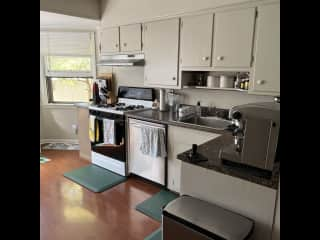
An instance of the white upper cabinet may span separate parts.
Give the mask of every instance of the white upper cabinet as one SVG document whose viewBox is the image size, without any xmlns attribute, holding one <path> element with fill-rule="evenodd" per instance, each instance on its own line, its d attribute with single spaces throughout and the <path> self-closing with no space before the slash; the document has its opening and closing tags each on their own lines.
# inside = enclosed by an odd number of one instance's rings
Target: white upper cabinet
<svg viewBox="0 0 320 240">
<path fill-rule="evenodd" d="M 254 59 L 253 74 L 250 87 L 251 93 L 276 95 L 280 95 L 280 4 L 276 4 L 264 5 L 265 6 L 258 7 L 258 11 L 255 47 Z"/>
<path fill-rule="evenodd" d="M 213 18 L 213 14 L 206 14 L 202 15 L 183 17 L 181 20 L 181 37 L 180 41 L 181 45 L 180 47 L 181 53 L 181 67 L 207 67 L 211 66 L 211 54 L 212 38 Z"/>
<path fill-rule="evenodd" d="M 145 65 L 144 84 L 150 86 L 167 88 L 177 88 L 178 84 L 178 70 L 179 48 L 178 50 L 179 42 L 179 18 L 171 19 L 145 23 L 144 26 L 144 43 Z"/>
<path fill-rule="evenodd" d="M 141 24 L 131 24 L 133 25 L 120 26 L 120 48 L 121 52 L 130 52 L 141 51 Z"/>
<path fill-rule="evenodd" d="M 214 25 L 213 52 L 213 67 L 228 68 L 251 68 L 252 52 L 253 34 L 254 30 L 255 14 L 255 9 L 253 6 L 252 8 L 240 9 L 230 11 L 222 12 L 217 12 L 215 15 Z"/>
<path fill-rule="evenodd" d="M 113 28 L 108 28 L 102 29 L 100 39 L 100 53 L 103 54 L 108 54 L 112 53 L 119 52 L 120 48 L 119 47 L 119 27 L 111 27 Z"/>
</svg>

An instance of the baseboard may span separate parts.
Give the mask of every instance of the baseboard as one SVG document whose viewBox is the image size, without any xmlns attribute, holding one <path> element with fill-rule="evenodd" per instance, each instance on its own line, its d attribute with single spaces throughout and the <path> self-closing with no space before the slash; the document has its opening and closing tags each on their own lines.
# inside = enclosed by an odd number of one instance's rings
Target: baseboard
<svg viewBox="0 0 320 240">
<path fill-rule="evenodd" d="M 79 144 L 79 140 L 77 139 L 41 139 L 40 142 L 40 144 L 54 143 L 58 143 L 73 144 Z"/>
<path fill-rule="evenodd" d="M 80 158 L 87 160 L 91 162 L 91 156 L 84 154 L 80 152 Z"/>
</svg>

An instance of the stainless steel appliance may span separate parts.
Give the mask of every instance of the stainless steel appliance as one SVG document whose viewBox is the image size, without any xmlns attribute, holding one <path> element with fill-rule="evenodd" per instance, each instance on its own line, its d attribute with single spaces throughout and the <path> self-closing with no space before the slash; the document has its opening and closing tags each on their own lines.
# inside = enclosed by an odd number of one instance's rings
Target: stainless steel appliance
<svg viewBox="0 0 320 240">
<path fill-rule="evenodd" d="M 97 64 L 99 66 L 143 66 L 145 62 L 144 59 L 144 54 L 142 53 L 138 53 L 140 54 L 123 54 L 109 55 L 105 55 L 101 56 Z"/>
<path fill-rule="evenodd" d="M 172 112 L 176 112 L 178 111 L 181 100 L 181 98 L 180 94 L 174 92 L 174 90 L 170 90 L 167 94 L 168 99 L 168 103 L 169 107 Z"/>
<path fill-rule="evenodd" d="M 139 111 L 150 108 L 154 99 L 154 90 L 151 88 L 123 87 L 121 85 L 118 89 L 118 102 L 115 104 L 98 104 L 89 106 L 90 122 L 89 129 L 93 129 L 91 135 L 94 135 L 91 141 L 91 147 L 92 163 L 104 168 L 108 169 L 123 176 L 127 176 L 126 161 L 126 140 L 125 117 L 125 113 L 135 111 Z M 90 120 L 93 119 L 93 124 Z"/>
<path fill-rule="evenodd" d="M 222 149 L 220 155 L 222 159 L 243 164 L 265 170 L 272 170 L 276 159 L 276 154 L 278 146 L 278 141 L 280 133 L 280 103 L 268 102 L 266 103 L 254 103 L 236 106 L 229 111 L 229 116 L 232 120 L 233 124 L 233 129 L 234 142 L 232 145 Z"/>
<path fill-rule="evenodd" d="M 251 236 L 254 228 L 254 224 L 253 220 L 236 213 L 220 207 L 214 204 L 189 196 L 184 195 L 168 203 L 164 208 L 162 212 L 162 233 L 163 239 L 170 240 L 216 240 L 220 239 L 229 240 L 242 240 L 249 239 Z"/>
<path fill-rule="evenodd" d="M 129 118 L 129 123 L 128 148 L 128 169 L 129 173 L 132 173 L 162 185 L 166 185 L 166 157 L 153 157 L 148 155 L 144 155 L 139 148 L 141 144 L 142 140 L 141 128 L 159 128 L 166 132 L 166 128 L 165 125 L 148 122 Z"/>
</svg>

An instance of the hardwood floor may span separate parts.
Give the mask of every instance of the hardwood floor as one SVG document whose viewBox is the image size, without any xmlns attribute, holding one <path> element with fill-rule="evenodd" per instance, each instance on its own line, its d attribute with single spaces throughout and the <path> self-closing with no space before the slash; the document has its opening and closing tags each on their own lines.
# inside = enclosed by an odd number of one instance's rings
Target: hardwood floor
<svg viewBox="0 0 320 240">
<path fill-rule="evenodd" d="M 44 150 L 42 154 L 52 160 L 44 164 L 40 164 L 40 239 L 45 240 L 67 240 L 71 239 L 84 240 L 142 240 L 148 235 L 159 227 L 160 223 L 150 218 L 135 210 L 136 205 L 159 191 L 159 187 L 135 177 L 130 177 L 127 181 L 101 193 L 94 193 L 63 177 L 63 173 L 90 164 L 85 160 L 79 159 L 79 151 Z"/>
</svg>

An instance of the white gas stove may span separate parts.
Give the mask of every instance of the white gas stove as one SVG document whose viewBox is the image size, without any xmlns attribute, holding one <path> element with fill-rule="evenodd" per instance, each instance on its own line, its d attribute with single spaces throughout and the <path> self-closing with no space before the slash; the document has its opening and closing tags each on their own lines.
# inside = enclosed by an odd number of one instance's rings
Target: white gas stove
<svg viewBox="0 0 320 240">
<path fill-rule="evenodd" d="M 127 176 L 126 165 L 126 136 L 125 113 L 137 111 L 142 111 L 151 108 L 154 98 L 154 93 L 153 89 L 149 88 L 125 87 L 119 87 L 118 94 L 118 102 L 115 104 L 98 104 L 89 106 L 89 123 L 91 147 L 92 163 L 99 166 L 107 169 L 123 176 Z"/>
<path fill-rule="evenodd" d="M 94 110 L 111 113 L 118 114 L 122 115 L 127 112 L 139 111 L 149 109 L 152 107 L 152 101 L 124 98 L 119 98 L 117 103 L 113 104 L 103 104 L 91 105 L 90 104 L 89 109 Z"/>
</svg>

